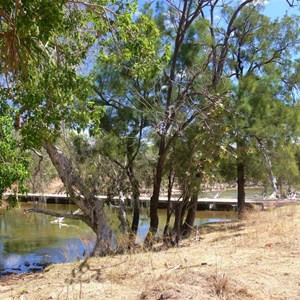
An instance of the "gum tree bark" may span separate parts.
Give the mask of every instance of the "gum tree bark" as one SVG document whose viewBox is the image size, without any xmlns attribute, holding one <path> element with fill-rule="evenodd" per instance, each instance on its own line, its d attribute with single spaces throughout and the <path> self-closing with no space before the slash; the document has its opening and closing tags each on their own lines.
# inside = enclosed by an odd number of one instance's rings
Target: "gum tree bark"
<svg viewBox="0 0 300 300">
<path fill-rule="evenodd" d="M 92 228 L 96 235 L 96 243 L 92 253 L 93 256 L 102 256 L 106 255 L 110 252 L 112 239 L 112 232 L 105 213 L 103 201 L 97 198 L 83 182 L 76 170 L 74 168 L 70 159 L 65 156 L 63 152 L 54 145 L 50 143 L 45 143 L 44 146 L 50 158 L 66 188 L 67 191 L 76 205 L 82 210 L 83 214 L 82 219 L 86 224 Z"/>
</svg>

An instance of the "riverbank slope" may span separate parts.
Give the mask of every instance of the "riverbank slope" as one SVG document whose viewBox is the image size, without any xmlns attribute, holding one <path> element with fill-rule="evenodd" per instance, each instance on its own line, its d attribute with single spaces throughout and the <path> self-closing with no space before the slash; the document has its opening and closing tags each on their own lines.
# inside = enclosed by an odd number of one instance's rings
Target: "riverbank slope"
<svg viewBox="0 0 300 300">
<path fill-rule="evenodd" d="M 294 205 L 266 211 L 250 213 L 245 221 L 204 227 L 191 239 L 182 242 L 179 248 L 159 249 L 155 252 L 143 252 L 88 260 L 87 265 L 80 270 L 80 262 L 50 266 L 44 273 L 24 275 L 16 275 L 0 279 L 0 291 L 1 299 L 124 299 L 262 299 L 300 299 L 300 206 Z"/>
</svg>

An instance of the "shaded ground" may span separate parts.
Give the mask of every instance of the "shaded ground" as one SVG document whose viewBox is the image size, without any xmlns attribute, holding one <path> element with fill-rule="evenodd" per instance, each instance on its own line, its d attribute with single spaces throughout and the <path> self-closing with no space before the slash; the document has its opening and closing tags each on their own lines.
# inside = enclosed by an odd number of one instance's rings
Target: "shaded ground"
<svg viewBox="0 0 300 300">
<path fill-rule="evenodd" d="M 90 259 L 85 267 L 80 271 L 80 262 L 50 266 L 45 273 L 7 277 L 0 279 L 0 299 L 127 299 L 249 299 L 300 299 L 300 206 L 289 206 L 266 212 L 257 212 L 249 215 L 246 221 L 238 223 L 206 227 L 197 232 L 194 238 L 183 242 L 180 247 L 154 252 L 147 252 L 95 259 Z"/>
</svg>

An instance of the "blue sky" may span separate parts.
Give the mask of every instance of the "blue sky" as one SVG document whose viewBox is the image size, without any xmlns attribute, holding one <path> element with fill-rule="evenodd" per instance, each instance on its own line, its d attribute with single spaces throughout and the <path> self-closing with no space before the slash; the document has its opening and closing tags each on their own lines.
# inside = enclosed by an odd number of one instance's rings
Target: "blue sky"
<svg viewBox="0 0 300 300">
<path fill-rule="evenodd" d="M 291 8 L 288 4 L 286 0 L 261 0 L 267 2 L 265 12 L 265 14 L 269 16 L 270 17 L 275 18 L 284 16 L 286 12 L 290 15 L 295 14 L 300 14 L 300 9 L 299 11 L 300 5 L 300 1 L 298 2 L 298 6 Z M 141 6 L 144 2 L 148 2 L 150 0 L 138 0 L 138 1 Z M 240 1 L 235 1 L 238 2 L 242 2 L 242 0 L 238 0 Z M 298 1 L 294 0 L 295 3 Z M 290 0 L 291 3 L 293 0 Z"/>
<path fill-rule="evenodd" d="M 266 6 L 264 13 L 270 17 L 274 18 L 278 17 L 282 17 L 287 11 L 288 15 L 296 14 L 300 14 L 299 8 L 300 6 L 300 2 L 297 7 L 290 8 L 286 0 L 269 0 L 267 5 Z"/>
</svg>

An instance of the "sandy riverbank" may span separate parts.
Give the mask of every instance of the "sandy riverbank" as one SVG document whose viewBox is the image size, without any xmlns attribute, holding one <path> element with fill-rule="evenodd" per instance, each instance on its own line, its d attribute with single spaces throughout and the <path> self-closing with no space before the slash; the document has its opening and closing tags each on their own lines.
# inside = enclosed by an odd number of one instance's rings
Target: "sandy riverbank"
<svg viewBox="0 0 300 300">
<path fill-rule="evenodd" d="M 94 259 L 90 259 L 85 267 L 80 272 L 79 268 L 80 262 L 50 266 L 44 273 L 14 276 L 0 279 L 0 294 L 2 299 L 126 299 L 240 299 L 300 299 L 300 206 L 290 206 L 268 211 L 251 213 L 246 221 L 218 226 L 204 227 L 194 238 L 185 241 L 177 248 L 171 248 L 156 252 L 144 251 L 140 253 Z"/>
</svg>

